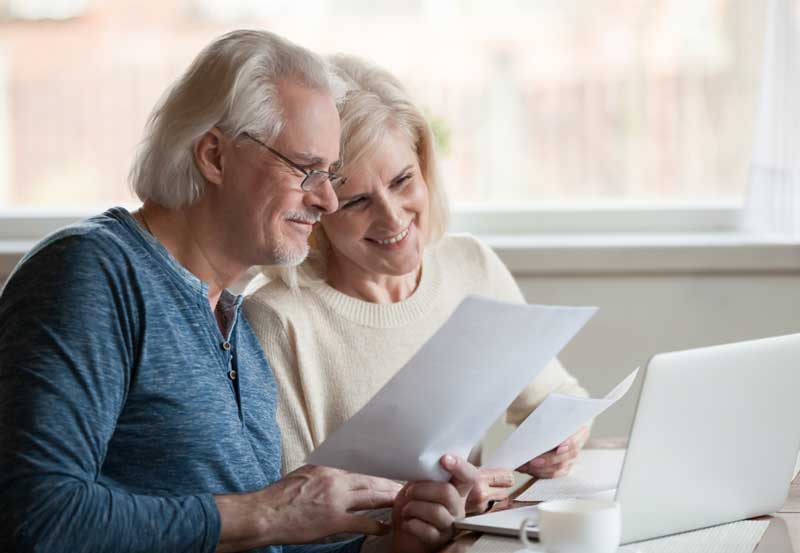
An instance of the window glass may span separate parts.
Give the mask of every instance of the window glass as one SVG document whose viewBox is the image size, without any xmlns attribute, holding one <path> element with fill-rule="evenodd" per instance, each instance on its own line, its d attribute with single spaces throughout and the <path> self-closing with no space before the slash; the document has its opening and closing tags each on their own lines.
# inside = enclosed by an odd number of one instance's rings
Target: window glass
<svg viewBox="0 0 800 553">
<path fill-rule="evenodd" d="M 365 56 L 393 71 L 407 84 L 430 117 L 439 139 L 444 179 L 453 200 L 487 205 L 512 202 L 643 201 L 669 202 L 743 198 L 750 154 L 760 71 L 765 3 L 748 0 L 337 0 L 191 0 L 90 1 L 0 0 L 0 209 L 102 206 L 133 201 L 125 177 L 148 114 L 163 90 L 210 40 L 228 30 L 241 27 L 270 29 L 320 53 L 345 52 Z"/>
</svg>

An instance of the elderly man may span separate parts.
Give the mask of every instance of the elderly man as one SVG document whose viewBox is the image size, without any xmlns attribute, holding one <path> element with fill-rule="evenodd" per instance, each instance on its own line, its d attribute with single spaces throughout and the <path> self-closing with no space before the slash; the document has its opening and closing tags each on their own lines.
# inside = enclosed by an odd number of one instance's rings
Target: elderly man
<svg viewBox="0 0 800 553">
<path fill-rule="evenodd" d="M 476 476 L 474 466 L 446 455 L 441 464 L 453 474 L 453 483 L 411 483 L 396 500 L 396 483 L 321 467 L 304 467 L 279 480 L 280 434 L 275 422 L 276 388 L 267 361 L 240 310 L 241 299 L 225 290 L 253 264 L 296 264 L 306 256 L 308 233 L 321 214 L 335 211 L 340 129 L 333 87 L 323 63 L 313 54 L 269 33 L 241 31 L 225 35 L 204 50 L 154 111 L 132 173 L 132 184 L 145 205 L 132 215 L 119 207 L 49 236 L 28 254 L 4 287 L 0 307 L 0 551 L 99 552 L 281 551 L 280 544 L 303 544 L 340 532 L 383 534 L 385 527 L 352 511 L 394 505 L 394 550 L 425 551 L 445 542 Z M 302 551 L 358 551 L 364 539 L 344 543 L 299 546 Z"/>
</svg>

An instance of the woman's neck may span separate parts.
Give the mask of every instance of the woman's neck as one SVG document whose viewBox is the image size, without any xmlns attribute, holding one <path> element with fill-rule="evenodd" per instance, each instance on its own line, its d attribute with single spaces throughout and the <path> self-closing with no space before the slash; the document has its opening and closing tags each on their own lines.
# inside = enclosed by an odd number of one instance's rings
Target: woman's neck
<svg viewBox="0 0 800 553">
<path fill-rule="evenodd" d="M 357 274 L 350 270 L 344 271 L 332 259 L 327 272 L 327 284 L 343 294 L 368 302 L 381 304 L 396 303 L 407 299 L 413 295 L 417 288 L 421 277 L 421 266 L 410 273 L 402 275 L 387 275 L 361 272 Z"/>
</svg>

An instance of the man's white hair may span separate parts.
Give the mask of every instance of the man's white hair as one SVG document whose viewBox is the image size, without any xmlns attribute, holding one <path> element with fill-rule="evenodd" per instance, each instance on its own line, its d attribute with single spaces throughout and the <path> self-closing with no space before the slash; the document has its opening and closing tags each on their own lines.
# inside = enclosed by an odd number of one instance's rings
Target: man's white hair
<svg viewBox="0 0 800 553">
<path fill-rule="evenodd" d="M 206 181 L 194 163 L 194 146 L 214 126 L 234 137 L 246 132 L 268 144 L 275 140 L 284 126 L 283 112 L 277 90 L 279 82 L 291 80 L 313 89 L 327 92 L 338 102 L 344 93 L 343 86 L 327 68 L 327 63 L 321 57 L 274 34 L 266 31 L 238 30 L 222 36 L 202 50 L 185 72 L 161 98 L 148 120 L 144 138 L 138 149 L 129 177 L 131 187 L 142 201 L 151 200 L 169 209 L 189 206 L 203 194 Z"/>
</svg>

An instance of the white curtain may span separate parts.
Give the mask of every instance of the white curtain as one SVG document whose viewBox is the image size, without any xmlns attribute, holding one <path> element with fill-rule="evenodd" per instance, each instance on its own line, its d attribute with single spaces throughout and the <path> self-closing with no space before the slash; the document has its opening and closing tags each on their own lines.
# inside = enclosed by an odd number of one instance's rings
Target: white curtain
<svg viewBox="0 0 800 553">
<path fill-rule="evenodd" d="M 752 232 L 775 234 L 791 240 L 800 240 L 800 50 L 798 46 L 798 31 L 794 0 L 769 0 L 758 117 L 756 124 L 756 134 L 749 175 L 748 196 L 745 214 L 745 226 Z"/>
</svg>

